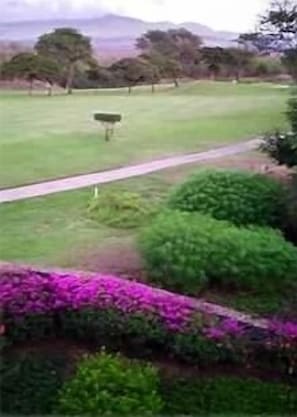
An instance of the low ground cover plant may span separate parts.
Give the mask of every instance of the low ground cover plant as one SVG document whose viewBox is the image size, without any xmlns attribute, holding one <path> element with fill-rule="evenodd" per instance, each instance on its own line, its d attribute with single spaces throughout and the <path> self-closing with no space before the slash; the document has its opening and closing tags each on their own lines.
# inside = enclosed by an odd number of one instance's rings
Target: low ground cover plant
<svg viewBox="0 0 297 417">
<path fill-rule="evenodd" d="M 282 372 L 292 375 L 296 374 L 296 364 L 294 358 L 296 354 L 297 332 L 295 323 L 288 323 L 286 328 L 269 326 L 265 329 L 258 329 L 256 340 L 253 335 L 255 331 L 253 327 L 212 314 L 197 305 L 196 301 L 174 294 L 165 292 L 139 283 L 126 281 L 115 277 L 98 275 L 85 277 L 75 274 L 38 272 L 25 270 L 16 272 L 8 272 L 1 275 L 0 289 L 6 345 L 16 344 L 28 340 L 33 341 L 61 337 L 85 343 L 91 343 L 97 347 L 105 345 L 112 349 L 130 353 L 139 357 L 146 357 L 163 352 L 174 358 L 207 367 L 212 363 L 240 363 L 247 366 L 266 366 L 267 361 Z"/>
<path fill-rule="evenodd" d="M 88 213 L 91 219 L 111 227 L 123 229 L 128 229 L 138 227 L 144 224 L 156 211 L 156 205 L 150 201 L 148 202 L 143 199 L 140 194 L 128 191 L 119 190 L 106 190 L 100 191 L 97 197 L 91 199 L 88 209 Z"/>
</svg>

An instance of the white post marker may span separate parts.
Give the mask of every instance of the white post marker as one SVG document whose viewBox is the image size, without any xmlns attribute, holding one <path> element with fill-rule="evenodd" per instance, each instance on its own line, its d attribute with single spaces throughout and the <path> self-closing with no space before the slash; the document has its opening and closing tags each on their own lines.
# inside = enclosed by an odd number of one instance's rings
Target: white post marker
<svg viewBox="0 0 297 417">
<path fill-rule="evenodd" d="M 97 199 L 98 199 L 99 195 L 99 188 L 100 187 L 96 186 L 94 188 L 94 198 Z"/>
</svg>

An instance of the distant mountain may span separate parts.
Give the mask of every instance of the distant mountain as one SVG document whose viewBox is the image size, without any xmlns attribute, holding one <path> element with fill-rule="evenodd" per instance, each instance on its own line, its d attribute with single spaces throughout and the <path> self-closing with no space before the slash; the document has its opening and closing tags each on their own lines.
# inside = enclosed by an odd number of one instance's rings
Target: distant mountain
<svg viewBox="0 0 297 417">
<path fill-rule="evenodd" d="M 86 35 L 92 38 L 95 48 L 103 47 L 104 51 L 112 53 L 119 50 L 131 53 L 135 50 L 135 41 L 137 37 L 149 30 L 153 30 L 158 29 L 162 30 L 175 29 L 183 27 L 202 37 L 206 45 L 213 46 L 230 46 L 234 44 L 234 39 L 238 38 L 238 34 L 230 32 L 222 32 L 216 31 L 207 26 L 192 22 L 187 22 L 180 24 L 176 24 L 169 22 L 150 22 L 128 17 L 110 14 L 101 17 L 90 19 L 64 19 L 44 21 L 26 21 L 3 23 L 0 24 L 0 41 L 18 41 L 27 44 L 33 44 L 40 35 L 50 31 L 58 27 L 72 27 L 77 29 Z"/>
</svg>

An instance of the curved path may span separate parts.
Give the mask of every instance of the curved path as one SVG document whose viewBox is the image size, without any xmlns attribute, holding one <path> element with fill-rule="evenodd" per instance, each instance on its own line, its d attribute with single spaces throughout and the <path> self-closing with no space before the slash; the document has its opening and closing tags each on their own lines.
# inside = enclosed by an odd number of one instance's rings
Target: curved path
<svg viewBox="0 0 297 417">
<path fill-rule="evenodd" d="M 256 149 L 261 142 L 260 138 L 247 141 L 235 144 L 208 151 L 178 156 L 154 161 L 137 165 L 120 168 L 111 170 L 54 180 L 13 188 L 0 190 L 0 203 L 10 202 L 48 195 L 87 187 L 116 181 L 144 175 L 168 168 L 199 162 L 209 161 L 228 156 L 237 154 Z"/>
</svg>

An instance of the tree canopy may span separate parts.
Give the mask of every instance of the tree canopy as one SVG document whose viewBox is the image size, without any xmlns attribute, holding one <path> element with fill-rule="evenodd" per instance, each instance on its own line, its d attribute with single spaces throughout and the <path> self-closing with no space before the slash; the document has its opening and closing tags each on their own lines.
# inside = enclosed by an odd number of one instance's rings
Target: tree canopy
<svg viewBox="0 0 297 417">
<path fill-rule="evenodd" d="M 9 61 L 3 64 L 2 69 L 2 74 L 5 78 L 12 79 L 18 78 L 23 79 L 29 82 L 30 87 L 29 92 L 32 93 L 33 84 L 35 80 L 45 81 L 51 85 L 58 79 L 59 71 L 57 63 L 49 58 L 41 56 L 37 54 L 24 52 L 16 55 Z M 51 94 L 51 88 L 49 88 L 49 94 Z"/>
<path fill-rule="evenodd" d="M 65 74 L 66 82 L 66 87 L 69 94 L 71 94 L 73 81 L 76 65 L 81 62 L 87 62 L 92 56 L 92 51 L 91 42 L 89 38 L 83 35 L 76 30 L 71 28 L 59 28 L 50 33 L 42 35 L 36 43 L 35 48 L 39 55 L 56 61 L 61 68 L 61 71 Z"/>
</svg>

